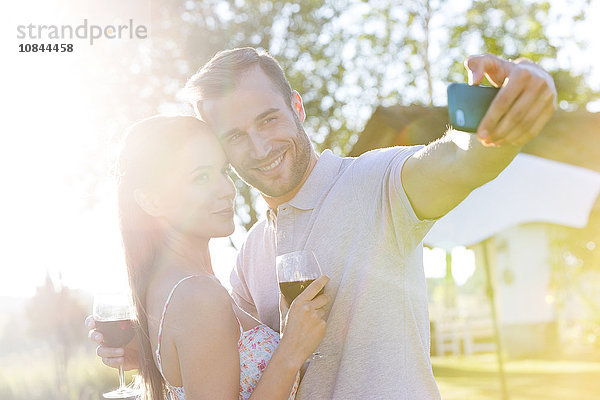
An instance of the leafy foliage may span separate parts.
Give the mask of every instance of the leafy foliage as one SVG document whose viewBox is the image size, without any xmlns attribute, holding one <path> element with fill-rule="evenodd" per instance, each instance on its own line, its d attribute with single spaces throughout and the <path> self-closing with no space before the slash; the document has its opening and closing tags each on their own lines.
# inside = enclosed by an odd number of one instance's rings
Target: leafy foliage
<svg viewBox="0 0 600 400">
<path fill-rule="evenodd" d="M 552 21 L 550 3 L 525 0 L 474 0 L 465 12 L 452 13 L 452 0 L 412 0 L 399 4 L 393 1 L 328 0 L 320 3 L 313 0 L 283 1 L 251 0 L 179 0 L 153 2 L 149 40 L 136 44 L 124 43 L 116 45 L 110 61 L 91 60 L 86 82 L 95 82 L 89 90 L 95 95 L 95 129 L 100 131 L 98 147 L 113 147 L 125 127 L 134 121 L 157 112 L 192 113 L 180 90 L 189 76 L 221 49 L 243 46 L 251 46 L 268 50 L 281 63 L 293 87 L 303 95 L 307 116 L 305 127 L 319 151 L 328 148 L 341 155 L 347 154 L 376 106 L 398 104 L 439 104 L 444 100 L 445 81 L 464 81 L 465 73 L 461 62 L 471 53 L 490 52 L 509 58 L 524 56 L 541 63 L 553 73 L 559 90 L 559 100 L 566 100 L 565 107 L 577 108 L 598 97 L 598 93 L 588 88 L 583 74 L 561 69 L 555 61 L 562 45 L 549 40 L 547 32 Z M 238 181 L 238 214 L 247 229 L 258 219 L 255 203 L 260 194 Z M 577 24 L 584 18 L 587 1 L 577 2 L 579 12 L 567 22 Z M 102 176 L 109 160 L 104 158 L 101 165 L 91 165 L 91 176 Z M 88 182 L 91 191 L 94 182 Z"/>
<path fill-rule="evenodd" d="M 558 93 L 558 100 L 562 107 L 572 109 L 583 107 L 589 102 L 600 97 L 600 92 L 593 90 L 587 86 L 584 73 L 576 73 L 558 67 L 557 59 L 560 55 L 560 47 L 564 47 L 573 38 L 563 38 L 560 44 L 554 43 L 548 36 L 549 25 L 560 23 L 551 19 L 551 6 L 548 1 L 508 0 L 496 0 L 492 1 L 474 0 L 461 21 L 450 29 L 449 48 L 458 52 L 463 59 L 471 54 L 480 53 L 491 53 L 509 59 L 525 57 L 546 67 L 555 80 Z M 575 24 L 583 19 L 589 2 L 573 2 L 570 6 L 578 9 L 578 13 L 569 21 L 561 21 L 561 23 Z M 464 75 L 460 64 L 455 63 L 448 74 L 448 81 L 460 81 Z M 569 43 L 582 48 L 585 43 Z"/>
<path fill-rule="evenodd" d="M 597 292 L 600 281 L 600 210 L 596 210 L 591 213 L 587 227 L 580 229 L 555 226 L 552 230 L 551 255 L 550 261 L 553 270 L 551 287 L 560 316 L 565 310 L 570 309 L 570 314 L 577 310 L 578 319 L 575 323 L 581 345 L 587 345 L 592 347 L 596 350 L 600 350 L 600 297 Z M 567 325 L 572 325 L 574 321 L 562 321 Z"/>
</svg>

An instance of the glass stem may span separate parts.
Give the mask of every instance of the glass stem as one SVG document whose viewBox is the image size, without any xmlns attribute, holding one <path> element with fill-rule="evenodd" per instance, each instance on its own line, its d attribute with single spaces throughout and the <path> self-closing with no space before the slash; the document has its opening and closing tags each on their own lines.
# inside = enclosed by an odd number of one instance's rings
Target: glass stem
<svg viewBox="0 0 600 400">
<path fill-rule="evenodd" d="M 119 389 L 121 389 L 125 388 L 124 376 L 124 372 L 123 367 L 121 364 L 119 367 Z"/>
</svg>

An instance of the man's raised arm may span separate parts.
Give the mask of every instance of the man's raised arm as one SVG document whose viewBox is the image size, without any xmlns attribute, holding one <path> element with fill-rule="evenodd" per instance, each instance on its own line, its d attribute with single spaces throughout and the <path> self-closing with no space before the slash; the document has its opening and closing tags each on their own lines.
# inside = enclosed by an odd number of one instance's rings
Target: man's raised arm
<svg viewBox="0 0 600 400">
<path fill-rule="evenodd" d="M 552 78 L 545 70 L 528 60 L 520 59 L 514 62 L 501 59 L 493 55 L 488 54 L 469 58 L 465 63 L 469 76 L 469 84 L 479 84 L 485 75 L 495 86 L 501 87 L 480 124 L 476 136 L 463 132 L 449 130 L 445 136 L 422 149 L 408 159 L 402 170 L 402 184 L 419 219 L 433 219 L 443 216 L 468 196 L 471 191 L 493 179 L 512 161 L 523 145 L 538 135 L 556 108 L 556 90 Z"/>
</svg>

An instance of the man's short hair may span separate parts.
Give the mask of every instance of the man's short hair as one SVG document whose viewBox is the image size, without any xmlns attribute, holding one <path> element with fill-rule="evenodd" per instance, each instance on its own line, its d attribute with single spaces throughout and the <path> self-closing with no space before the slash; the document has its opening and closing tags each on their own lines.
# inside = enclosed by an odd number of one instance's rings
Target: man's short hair
<svg viewBox="0 0 600 400">
<path fill-rule="evenodd" d="M 194 106 L 198 114 L 201 110 L 201 104 L 203 100 L 220 98 L 234 90 L 244 72 L 258 65 L 281 93 L 286 103 L 291 107 L 291 101 L 292 92 L 291 87 L 279 63 L 265 51 L 259 51 L 250 47 L 244 47 L 219 52 L 196 73 L 188 81 L 185 87 L 188 91 L 189 99 Z"/>
</svg>

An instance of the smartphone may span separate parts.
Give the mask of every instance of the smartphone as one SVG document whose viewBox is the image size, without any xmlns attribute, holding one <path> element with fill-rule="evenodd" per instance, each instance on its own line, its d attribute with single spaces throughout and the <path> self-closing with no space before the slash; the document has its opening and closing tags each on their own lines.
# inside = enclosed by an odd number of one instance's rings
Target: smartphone
<svg viewBox="0 0 600 400">
<path fill-rule="evenodd" d="M 468 132 L 475 133 L 479 125 L 492 101 L 500 89 L 489 86 L 471 85 L 460 83 L 451 83 L 447 88 L 449 117 L 451 126 L 455 129 Z"/>
</svg>

